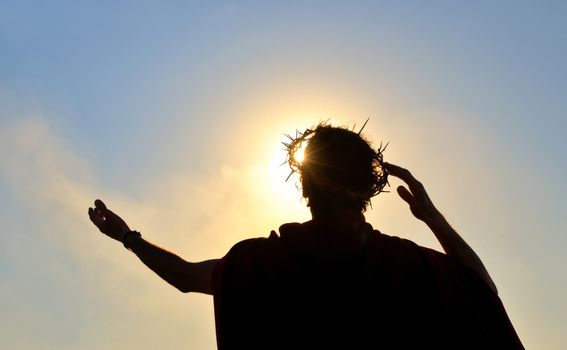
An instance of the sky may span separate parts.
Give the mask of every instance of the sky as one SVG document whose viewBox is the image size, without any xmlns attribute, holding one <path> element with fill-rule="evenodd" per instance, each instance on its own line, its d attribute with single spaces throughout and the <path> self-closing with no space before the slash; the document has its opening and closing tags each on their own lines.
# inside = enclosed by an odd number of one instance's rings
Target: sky
<svg viewBox="0 0 567 350">
<path fill-rule="evenodd" d="M 389 141 L 384 160 L 406 167 L 424 184 L 439 209 L 480 256 L 496 284 L 507 312 L 527 349 L 567 349 L 567 280 L 565 270 L 567 238 L 567 188 L 563 182 L 567 168 L 567 3 L 559 1 L 209 1 L 18 1 L 0 0 L 0 349 L 215 349 L 212 297 L 198 294 L 183 294 L 159 279 L 118 243 L 100 233 L 88 220 L 87 209 L 99 197 L 147 239 L 193 261 L 222 257 L 233 245 L 244 238 L 266 236 L 283 223 L 310 219 L 294 178 L 285 183 L 283 135 L 329 120 L 352 127 L 370 119 L 364 131 L 376 146 Z M 426 226 L 413 219 L 404 202 L 393 191 L 374 198 L 365 218 L 384 233 L 410 239 L 426 247 L 442 249 Z"/>
</svg>

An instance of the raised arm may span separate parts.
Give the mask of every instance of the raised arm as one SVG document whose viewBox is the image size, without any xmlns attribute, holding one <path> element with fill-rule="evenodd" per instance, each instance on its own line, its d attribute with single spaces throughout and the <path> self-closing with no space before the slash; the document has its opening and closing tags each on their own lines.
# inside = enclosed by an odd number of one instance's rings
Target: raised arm
<svg viewBox="0 0 567 350">
<path fill-rule="evenodd" d="M 435 207 L 424 187 L 408 170 L 392 164 L 384 163 L 385 167 L 389 174 L 399 178 L 407 184 L 408 188 L 401 186 L 397 187 L 397 192 L 404 201 L 408 203 L 411 211 L 414 216 L 425 223 L 432 231 L 443 248 L 446 254 L 453 257 L 465 265 L 476 271 L 485 281 L 492 290 L 497 294 L 497 288 L 488 273 L 481 260 L 475 252 L 451 226 L 444 217 Z"/>
<path fill-rule="evenodd" d="M 177 255 L 153 244 L 143 239 L 139 234 L 131 233 L 132 232 L 124 220 L 107 208 L 105 204 L 100 200 L 96 200 L 94 208 L 89 208 L 88 213 L 90 219 L 93 223 L 101 232 L 114 239 L 124 244 L 148 267 L 167 282 L 182 292 L 197 292 L 207 294 L 212 294 L 211 278 L 213 269 L 218 259 L 214 259 L 196 263 L 188 262 Z"/>
</svg>

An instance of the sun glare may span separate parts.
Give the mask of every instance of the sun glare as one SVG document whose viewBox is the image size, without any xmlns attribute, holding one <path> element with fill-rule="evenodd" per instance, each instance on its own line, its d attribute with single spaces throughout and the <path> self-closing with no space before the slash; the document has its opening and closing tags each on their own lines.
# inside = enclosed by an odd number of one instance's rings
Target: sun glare
<svg viewBox="0 0 567 350">
<path fill-rule="evenodd" d="M 304 143 L 293 155 L 294 158 L 297 162 L 302 163 L 305 157 L 305 150 L 306 144 Z"/>
<path fill-rule="evenodd" d="M 293 173 L 291 177 L 290 176 L 291 169 L 285 161 L 285 152 L 278 146 L 274 151 L 269 166 L 269 180 L 266 184 L 266 193 L 272 198 L 278 198 L 277 202 L 281 204 L 285 203 L 282 210 L 286 212 L 290 210 L 293 212 L 296 210 L 291 210 L 292 207 L 302 207 L 300 201 L 301 196 L 297 188 L 297 184 L 299 180 L 298 175 Z"/>
</svg>

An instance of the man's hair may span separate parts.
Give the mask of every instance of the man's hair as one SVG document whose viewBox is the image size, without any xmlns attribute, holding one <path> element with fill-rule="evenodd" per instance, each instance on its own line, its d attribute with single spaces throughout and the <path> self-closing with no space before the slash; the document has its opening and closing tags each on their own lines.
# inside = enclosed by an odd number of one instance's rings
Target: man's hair
<svg viewBox="0 0 567 350">
<path fill-rule="evenodd" d="M 382 192 L 387 183 L 387 173 L 383 167 L 383 157 L 382 153 L 386 147 L 373 148 L 370 143 L 361 133 L 363 127 L 358 133 L 346 127 L 338 127 L 322 122 L 315 127 L 301 132 L 297 130 L 295 138 L 288 135 L 290 142 L 284 143 L 287 151 L 287 162 L 291 169 L 290 177 L 294 173 L 300 174 L 303 191 L 303 196 L 307 199 L 309 207 L 321 209 L 336 207 L 346 207 L 355 209 L 361 212 L 365 211 L 372 197 Z M 302 161 L 298 160 L 297 153 L 304 147 L 304 157 Z"/>
</svg>

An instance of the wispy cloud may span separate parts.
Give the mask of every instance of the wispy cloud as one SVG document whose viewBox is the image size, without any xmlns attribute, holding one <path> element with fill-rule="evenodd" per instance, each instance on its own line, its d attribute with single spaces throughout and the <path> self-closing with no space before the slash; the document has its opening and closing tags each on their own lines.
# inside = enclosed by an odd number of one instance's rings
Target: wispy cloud
<svg viewBox="0 0 567 350">
<path fill-rule="evenodd" d="M 195 330 L 210 335 L 195 340 L 209 345 L 214 342 L 210 305 L 205 305 L 202 296 L 187 302 L 182 301 L 184 296 L 170 288 L 166 288 L 117 243 L 103 236 L 88 221 L 86 211 L 97 193 L 101 193 L 89 171 L 89 164 L 72 152 L 70 145 L 39 118 L 29 118 L 0 128 L 0 190 L 15 200 L 1 204 L 7 208 L 15 206 L 23 209 L 14 216 L 7 217 L 8 209 L 0 214 L 4 225 L 0 238 L 5 265 L 1 268 L 2 339 L 0 343 L 4 348 L 126 348 L 130 346 L 138 348 L 154 348 L 159 341 L 170 338 L 173 344 L 181 344 L 192 336 L 183 330 L 192 322 Z M 133 202 L 119 193 L 106 193 L 106 199 L 140 227 L 151 227 L 152 213 L 155 207 Z M 144 336 L 128 335 L 129 326 L 139 329 L 152 329 Z M 179 303 L 187 306 L 186 313 L 179 310 Z M 154 325 L 155 316 L 160 315 L 160 321 Z M 174 338 L 172 332 L 178 332 L 179 337 Z"/>
<path fill-rule="evenodd" d="M 184 295 L 164 284 L 119 244 L 99 233 L 89 222 L 86 213 L 87 207 L 99 196 L 128 221 L 132 228 L 141 230 L 148 239 L 169 248 L 192 261 L 220 257 L 235 243 L 244 238 L 266 235 L 284 221 L 305 218 L 307 211 L 302 206 L 293 183 L 283 184 L 285 173 L 276 163 L 219 165 L 209 176 L 196 178 L 188 172 L 164 175 L 160 178 L 144 179 L 145 183 L 158 184 L 150 187 L 135 201 L 118 192 L 105 189 L 91 173 L 93 165 L 73 152 L 72 145 L 40 118 L 30 118 L 2 126 L 0 133 L 0 190 L 11 195 L 13 202 L 3 204 L 23 208 L 14 218 L 2 214 L 2 221 L 8 223 L 0 237 L 4 249 L 11 249 L 6 258 L 10 266 L 2 280 L 4 335 L 1 345 L 10 347 L 23 344 L 29 348 L 57 347 L 62 348 L 154 348 L 164 339 L 181 347 L 200 342 L 203 348 L 214 347 L 214 321 L 212 317 L 212 297 Z M 129 336 L 127 330 L 132 328 L 152 331 Z M 34 343 L 24 341 L 25 333 L 34 334 Z M 48 276 L 35 281 L 37 275 Z M 18 332 L 9 331 L 16 326 Z"/>
</svg>

